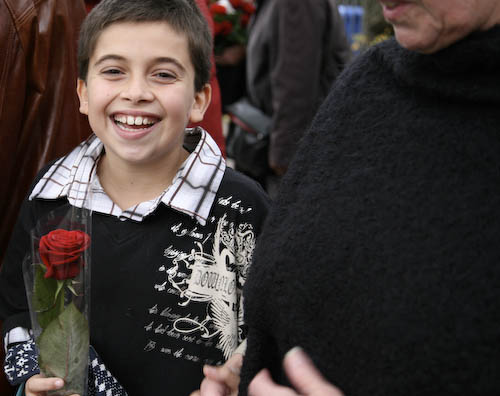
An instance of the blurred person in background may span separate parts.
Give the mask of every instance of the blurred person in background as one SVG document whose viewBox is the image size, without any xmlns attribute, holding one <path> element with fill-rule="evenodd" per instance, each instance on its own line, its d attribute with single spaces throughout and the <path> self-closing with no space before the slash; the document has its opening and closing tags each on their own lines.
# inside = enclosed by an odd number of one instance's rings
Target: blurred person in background
<svg viewBox="0 0 500 396">
<path fill-rule="evenodd" d="M 0 194 L 0 208 L 3 214 L 0 230 L 0 262 L 7 244 L 20 205 L 32 180 L 42 165 L 59 156 L 89 135 L 90 129 L 87 122 L 78 112 L 78 99 L 75 92 L 76 70 L 76 44 L 79 26 L 86 14 L 83 0 L 67 2 L 59 1 L 24 1 L 0 0 L 0 6 L 2 55 L 0 78 L 0 157 L 3 161 L 1 176 L 3 187 Z"/>
<path fill-rule="evenodd" d="M 271 196 L 275 195 L 279 181 L 286 171 L 299 141 L 308 127 L 320 104 L 328 92 L 332 83 L 347 63 L 351 55 L 342 20 L 335 0 L 258 0 L 256 13 L 250 23 L 250 34 L 247 49 L 246 73 L 247 77 L 247 92 L 251 103 L 272 118 L 270 134 L 269 161 L 270 173 L 264 182 Z"/>
</svg>

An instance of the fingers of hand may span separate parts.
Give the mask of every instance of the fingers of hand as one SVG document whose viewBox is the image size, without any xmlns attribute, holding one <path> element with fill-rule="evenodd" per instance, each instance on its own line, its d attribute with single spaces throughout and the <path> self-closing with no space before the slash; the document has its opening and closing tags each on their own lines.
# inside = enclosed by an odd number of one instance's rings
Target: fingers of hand
<svg viewBox="0 0 500 396">
<path fill-rule="evenodd" d="M 321 396 L 325 395 L 338 396 L 342 396 L 342 393 L 328 382 L 325 379 L 320 372 L 315 366 L 312 361 L 304 351 L 301 348 L 297 347 L 290 350 L 285 356 L 283 364 L 288 377 L 291 383 L 301 394 L 308 395 L 316 395 Z"/>
<path fill-rule="evenodd" d="M 243 361 L 243 357 L 240 353 L 236 353 L 226 362 L 224 366 L 225 366 L 232 372 L 239 377 L 241 369 Z"/>
<path fill-rule="evenodd" d="M 299 395 L 292 390 L 276 384 L 272 379 L 268 370 L 264 369 L 258 373 L 250 383 L 248 388 L 248 392 L 249 396 L 266 396 L 270 395 L 277 396 L 297 396 Z"/>
<path fill-rule="evenodd" d="M 56 378 L 52 377 L 48 378 L 44 378 L 40 374 L 30 377 L 26 383 L 25 390 L 26 396 L 38 396 L 42 392 L 44 392 L 61 388 L 64 384 L 63 380 Z"/>
<path fill-rule="evenodd" d="M 202 382 L 199 393 L 194 396 L 225 396 L 230 394 L 229 388 L 224 384 L 208 378 L 205 378 Z"/>
<path fill-rule="evenodd" d="M 242 364 L 243 358 L 241 354 L 235 354 L 223 365 L 218 367 L 210 366 L 205 366 L 203 370 L 205 376 L 208 378 L 220 383 L 224 384 L 232 390 L 237 389 L 240 381 L 240 372 Z"/>
</svg>

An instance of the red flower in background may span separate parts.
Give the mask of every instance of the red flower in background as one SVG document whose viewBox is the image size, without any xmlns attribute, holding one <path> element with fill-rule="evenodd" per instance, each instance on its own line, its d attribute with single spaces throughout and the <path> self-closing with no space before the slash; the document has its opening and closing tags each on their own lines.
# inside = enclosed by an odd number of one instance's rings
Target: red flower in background
<svg viewBox="0 0 500 396">
<path fill-rule="evenodd" d="M 245 28 L 248 24 L 250 17 L 248 14 L 243 14 L 241 17 L 241 22 L 242 26 L 245 26 Z"/>
<path fill-rule="evenodd" d="M 215 35 L 226 35 L 230 34 L 233 29 L 233 25 L 229 20 L 225 20 L 219 23 L 215 22 Z"/>
<path fill-rule="evenodd" d="M 246 28 L 251 16 L 255 11 L 255 7 L 254 0 L 206 0 L 214 21 L 214 31 L 215 35 L 214 42 L 214 50 L 215 54 L 219 54 L 223 52 L 225 48 L 236 45 L 246 45 L 248 36 Z"/>
<path fill-rule="evenodd" d="M 225 15 L 227 12 L 227 8 L 222 5 L 216 3 L 212 3 L 209 8 L 212 15 L 220 14 Z"/>
<path fill-rule="evenodd" d="M 77 230 L 69 231 L 61 229 L 57 229 L 41 237 L 39 244 L 39 248 L 40 256 L 47 270 L 44 276 L 46 278 L 54 278 L 58 280 L 64 280 L 77 276 L 83 263 L 81 259 L 81 254 L 90 246 L 90 237 L 84 232 Z"/>
<path fill-rule="evenodd" d="M 251 2 L 247 1 L 241 1 L 242 5 L 241 6 L 247 15 L 250 15 L 254 13 L 256 9 L 255 5 Z"/>
</svg>

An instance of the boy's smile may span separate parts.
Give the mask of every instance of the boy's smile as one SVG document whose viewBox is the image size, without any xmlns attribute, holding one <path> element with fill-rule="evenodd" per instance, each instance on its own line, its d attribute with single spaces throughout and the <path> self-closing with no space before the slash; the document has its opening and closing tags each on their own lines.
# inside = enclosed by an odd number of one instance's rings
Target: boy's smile
<svg viewBox="0 0 500 396">
<path fill-rule="evenodd" d="M 187 37 L 175 31 L 165 22 L 141 23 L 117 22 L 104 29 L 97 41 L 95 49 L 89 61 L 87 81 L 78 80 L 78 94 L 81 102 L 80 111 L 88 115 L 90 124 L 94 132 L 104 144 L 106 151 L 106 161 L 113 165 L 146 167 L 159 169 L 177 167 L 179 160 L 187 156 L 182 147 L 185 127 L 190 122 L 200 122 L 210 98 L 210 87 L 206 87 L 200 92 L 196 93 L 194 87 L 194 70 L 188 49 Z"/>
<path fill-rule="evenodd" d="M 156 117 L 157 116 L 142 112 L 138 115 L 134 112 L 115 113 L 111 116 L 117 127 L 117 134 L 124 139 L 139 139 L 151 132 L 155 124 L 161 120 Z"/>
</svg>

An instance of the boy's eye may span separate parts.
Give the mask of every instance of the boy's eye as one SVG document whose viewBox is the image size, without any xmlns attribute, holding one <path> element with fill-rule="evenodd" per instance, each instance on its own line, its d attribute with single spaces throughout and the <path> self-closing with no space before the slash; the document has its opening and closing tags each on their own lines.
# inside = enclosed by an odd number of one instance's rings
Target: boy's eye
<svg viewBox="0 0 500 396">
<path fill-rule="evenodd" d="M 155 77 L 161 80 L 175 80 L 176 78 L 176 77 L 173 73 L 167 72 L 156 72 L 158 73 L 154 73 L 154 77 Z"/>
<path fill-rule="evenodd" d="M 104 74 L 113 75 L 117 75 L 121 74 L 121 71 L 118 69 L 107 69 L 103 71 Z"/>
</svg>

